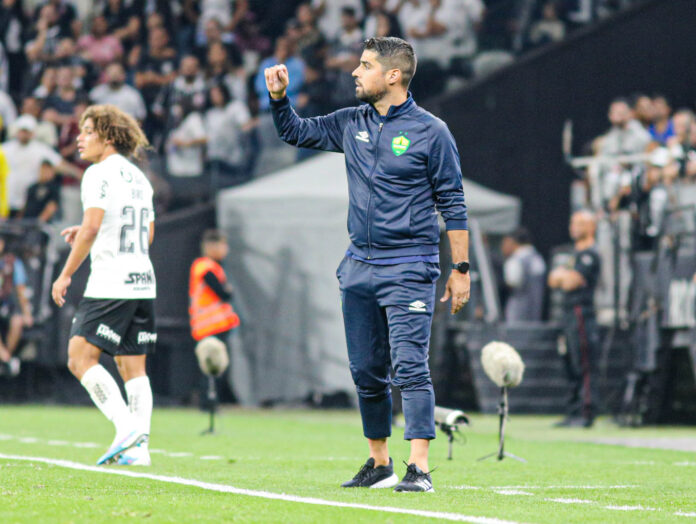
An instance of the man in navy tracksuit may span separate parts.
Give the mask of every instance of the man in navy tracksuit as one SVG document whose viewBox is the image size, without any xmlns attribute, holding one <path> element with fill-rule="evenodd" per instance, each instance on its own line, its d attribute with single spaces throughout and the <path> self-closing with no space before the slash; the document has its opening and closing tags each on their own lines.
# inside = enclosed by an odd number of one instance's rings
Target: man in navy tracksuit
<svg viewBox="0 0 696 524">
<path fill-rule="evenodd" d="M 343 109 L 322 117 L 299 119 L 285 94 L 289 79 L 285 65 L 277 65 L 264 70 L 275 125 L 282 140 L 296 146 L 345 153 L 349 188 L 348 227 L 351 243 L 338 272 L 351 373 L 357 389 L 364 434 L 368 441 L 370 457 L 346 487 L 391 487 L 398 483 L 395 491 L 432 491 L 432 481 L 428 471 L 428 442 L 435 437 L 434 394 L 428 366 L 428 348 L 435 297 L 435 283 L 439 275 L 438 254 L 439 232 L 436 208 L 446 223 L 454 264 L 441 302 L 452 298 L 451 312 L 456 313 L 469 299 L 467 216 L 458 151 L 446 124 L 416 105 L 407 89 L 416 68 L 416 58 L 411 45 L 395 37 L 369 39 L 354 74 L 357 98 L 367 104 Z M 406 425 L 404 438 L 412 443 L 405 477 L 399 484 L 386 444 L 391 431 L 390 365 L 394 366 L 394 382 L 401 390 Z"/>
</svg>

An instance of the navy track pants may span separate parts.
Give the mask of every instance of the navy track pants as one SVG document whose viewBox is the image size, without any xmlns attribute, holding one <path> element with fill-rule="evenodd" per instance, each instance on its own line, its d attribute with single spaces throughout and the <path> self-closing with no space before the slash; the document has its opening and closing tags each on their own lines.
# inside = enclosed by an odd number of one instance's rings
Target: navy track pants
<svg viewBox="0 0 696 524">
<path fill-rule="evenodd" d="M 400 388 L 406 426 L 404 436 L 406 440 L 435 438 L 434 410 L 435 400 L 428 362 L 428 351 L 435 296 L 435 283 L 441 272 L 437 263 L 417 262 L 388 265 L 373 265 L 345 257 L 337 271 L 340 287 L 350 369 L 357 390 L 364 435 L 370 439 L 381 439 L 391 435 L 391 420 L 392 406 L 390 369 L 394 367 L 394 385 Z"/>
</svg>

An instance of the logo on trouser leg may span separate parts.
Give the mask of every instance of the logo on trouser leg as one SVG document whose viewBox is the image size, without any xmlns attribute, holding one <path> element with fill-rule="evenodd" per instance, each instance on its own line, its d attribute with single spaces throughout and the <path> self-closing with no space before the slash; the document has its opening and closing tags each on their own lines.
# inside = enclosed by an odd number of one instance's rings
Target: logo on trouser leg
<svg viewBox="0 0 696 524">
<path fill-rule="evenodd" d="M 419 300 L 418 300 L 409 304 L 409 311 L 420 312 L 427 312 L 425 303 Z"/>
</svg>

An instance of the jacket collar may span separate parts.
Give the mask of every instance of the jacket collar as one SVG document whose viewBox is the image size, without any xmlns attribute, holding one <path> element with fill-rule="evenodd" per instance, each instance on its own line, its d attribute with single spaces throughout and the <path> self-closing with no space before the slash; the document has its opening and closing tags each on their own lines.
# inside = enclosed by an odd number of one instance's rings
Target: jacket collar
<svg viewBox="0 0 696 524">
<path fill-rule="evenodd" d="M 385 118 L 388 119 L 394 118 L 402 115 L 410 111 L 417 106 L 415 102 L 410 91 L 408 91 L 406 101 L 399 105 L 393 105 L 389 107 L 388 112 Z M 381 117 L 377 111 L 371 104 L 370 106 L 375 115 L 379 118 Z"/>
</svg>

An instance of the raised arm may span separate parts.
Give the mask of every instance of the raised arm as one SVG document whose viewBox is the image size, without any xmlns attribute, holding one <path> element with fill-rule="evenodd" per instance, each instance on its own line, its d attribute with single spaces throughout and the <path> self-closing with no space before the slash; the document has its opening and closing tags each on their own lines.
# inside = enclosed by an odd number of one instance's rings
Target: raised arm
<svg viewBox="0 0 696 524">
<path fill-rule="evenodd" d="M 346 125 L 355 114 L 358 109 L 353 107 L 342 109 L 325 116 L 306 118 L 300 118 L 293 109 L 285 92 L 289 82 L 288 70 L 284 65 L 278 65 L 265 69 L 266 86 L 272 99 L 270 105 L 275 126 L 279 136 L 285 142 L 295 146 L 337 152 L 343 152 L 343 133 Z"/>
</svg>

